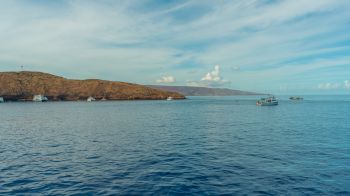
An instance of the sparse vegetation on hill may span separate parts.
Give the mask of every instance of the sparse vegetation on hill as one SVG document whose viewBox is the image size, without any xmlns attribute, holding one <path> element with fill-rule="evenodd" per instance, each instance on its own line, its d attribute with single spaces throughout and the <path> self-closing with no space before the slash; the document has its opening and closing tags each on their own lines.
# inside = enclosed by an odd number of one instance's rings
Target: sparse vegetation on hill
<svg viewBox="0 0 350 196">
<path fill-rule="evenodd" d="M 94 79 L 82 80 L 73 80 L 45 73 L 24 71 L 22 72 L 0 72 L 0 96 L 9 101 L 28 100 L 32 100 L 33 95 L 40 94 L 45 95 L 50 100 L 56 101 L 60 100 L 64 101 L 85 100 L 91 96 L 98 100 L 104 98 L 108 100 L 139 100 L 165 99 L 168 97 L 172 97 L 175 99 L 184 99 L 185 97 L 178 93 L 159 90 L 136 84 L 121 82 L 117 82 Z"/>
</svg>

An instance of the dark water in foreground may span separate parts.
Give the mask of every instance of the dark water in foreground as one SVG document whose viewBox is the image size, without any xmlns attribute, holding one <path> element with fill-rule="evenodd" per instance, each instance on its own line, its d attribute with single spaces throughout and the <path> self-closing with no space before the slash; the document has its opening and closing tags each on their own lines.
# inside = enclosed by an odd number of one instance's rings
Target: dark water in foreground
<svg viewBox="0 0 350 196">
<path fill-rule="evenodd" d="M 151 194 L 160 195 L 187 194 L 208 195 L 227 194 L 316 195 L 350 195 L 350 97 L 341 96 L 332 101 L 332 97 L 309 97 L 301 102 L 282 100 L 277 107 L 256 107 L 254 97 L 199 97 L 181 101 L 136 101 L 102 102 L 10 103 L 0 104 L 1 117 L 0 122 L 0 195 L 31 194 L 59 195 L 76 194 L 88 195 L 105 194 Z"/>
</svg>

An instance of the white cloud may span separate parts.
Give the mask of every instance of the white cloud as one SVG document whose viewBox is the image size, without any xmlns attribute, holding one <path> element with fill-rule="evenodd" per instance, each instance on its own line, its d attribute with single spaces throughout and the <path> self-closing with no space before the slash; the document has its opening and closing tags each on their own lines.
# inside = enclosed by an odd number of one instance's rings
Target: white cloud
<svg viewBox="0 0 350 196">
<path fill-rule="evenodd" d="M 347 55 L 328 59 L 326 54 L 348 51 L 350 47 L 334 47 L 334 43 L 339 43 L 350 38 L 346 24 L 350 14 L 350 3 L 345 0 L 307 0 L 274 1 L 266 4 L 261 0 L 239 1 L 222 1 L 218 2 L 189 0 L 184 3 L 176 3 L 168 7 L 147 9 L 137 9 L 145 5 L 145 1 L 105 1 L 97 3 L 93 1 L 67 1 L 61 6 L 49 6 L 27 3 L 23 1 L 0 1 L 0 8 L 0 30 L 0 70 L 15 69 L 20 65 L 34 66 L 41 71 L 68 73 L 73 77 L 84 77 L 91 74 L 92 76 L 143 83 L 147 81 L 154 81 L 155 76 L 161 73 L 176 73 L 177 80 L 183 80 L 194 77 L 185 69 L 171 69 L 175 66 L 189 59 L 202 64 L 240 65 L 240 67 L 221 67 L 230 72 L 226 73 L 244 88 L 251 86 L 255 88 L 257 79 L 263 88 L 270 86 L 278 79 L 284 83 L 291 81 L 289 76 L 312 71 L 324 67 L 334 67 L 349 62 Z M 219 69 L 215 69 L 202 77 L 198 74 L 193 82 L 188 80 L 187 84 L 206 86 L 222 85 L 229 82 L 222 79 Z M 321 84 L 321 88 L 334 88 L 334 84 Z M 193 15 L 195 19 L 187 19 L 187 11 Z M 303 62 L 297 59 L 310 59 L 312 60 Z M 148 77 L 143 73 L 156 74 Z M 200 50 L 196 50 L 193 46 L 200 46 Z M 306 81 L 302 76 L 300 82 Z M 238 75 L 234 70 L 240 70 Z M 154 70 L 161 70 L 157 74 Z"/>
<path fill-rule="evenodd" d="M 220 67 L 219 65 L 215 65 L 214 70 L 210 72 L 209 72 L 200 80 L 205 81 L 213 81 L 217 82 L 222 80 L 220 74 Z"/>
<path fill-rule="evenodd" d="M 229 81 L 225 80 L 221 77 L 220 68 L 220 66 L 219 65 L 215 65 L 213 70 L 212 71 L 207 73 L 203 78 L 202 76 L 201 83 L 202 83 L 206 86 L 212 87 L 221 86 L 225 84 L 230 83 Z"/>
<path fill-rule="evenodd" d="M 189 86 L 194 86 L 213 87 L 222 86 L 231 82 L 228 81 L 223 79 L 220 72 L 220 67 L 219 65 L 215 65 L 213 70 L 209 72 L 203 77 L 202 77 L 200 81 L 192 80 L 187 80 L 187 83 L 185 83 Z"/>
<path fill-rule="evenodd" d="M 338 83 L 322 83 L 318 85 L 318 88 L 324 90 L 338 89 L 341 85 Z"/>
<path fill-rule="evenodd" d="M 238 66 L 234 66 L 230 68 L 232 69 L 231 70 L 235 71 L 239 71 L 240 69 L 240 67 Z"/>
<path fill-rule="evenodd" d="M 344 83 L 343 87 L 340 83 L 321 83 L 318 85 L 318 89 L 327 90 L 338 89 L 342 88 L 346 89 L 350 89 L 350 80 L 346 80 L 342 83 Z"/>
<path fill-rule="evenodd" d="M 350 81 L 349 80 L 345 80 L 344 83 L 344 87 L 348 89 L 350 89 Z"/>
<path fill-rule="evenodd" d="M 160 79 L 156 80 L 157 83 L 172 83 L 176 82 L 176 80 L 174 76 L 164 76 Z"/>
</svg>

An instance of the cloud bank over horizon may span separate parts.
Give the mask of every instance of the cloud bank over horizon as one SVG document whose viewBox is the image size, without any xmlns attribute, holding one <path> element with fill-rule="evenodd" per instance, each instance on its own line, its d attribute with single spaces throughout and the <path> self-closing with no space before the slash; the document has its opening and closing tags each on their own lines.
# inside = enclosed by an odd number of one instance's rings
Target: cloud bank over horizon
<svg viewBox="0 0 350 196">
<path fill-rule="evenodd" d="M 187 86 L 206 87 L 218 87 L 223 86 L 230 83 L 230 81 L 226 80 L 225 80 L 222 78 L 219 65 L 215 65 L 213 70 L 209 72 L 199 80 L 188 80 L 186 84 Z"/>
<path fill-rule="evenodd" d="M 140 83 L 144 84 L 163 83 L 185 85 L 219 86 L 261 92 L 318 92 L 327 89 L 349 92 L 349 82 L 350 68 L 350 2 L 346 0 L 311 0 L 307 1 L 296 0 L 263 1 L 259 0 L 211 1 L 182 0 L 176 1 L 144 0 L 132 0 L 128 1 L 110 0 L 95 1 L 91 0 L 67 0 L 45 1 L 12 0 L 14 1 L 0 1 L 0 71 L 25 69 L 48 72 L 74 78 L 99 78 Z M 216 68 L 212 65 L 221 65 Z"/>
<path fill-rule="evenodd" d="M 167 75 L 169 76 L 164 76 L 160 79 L 156 80 L 157 83 L 175 83 L 176 81 L 175 77 L 173 76 L 171 76 Z"/>
</svg>

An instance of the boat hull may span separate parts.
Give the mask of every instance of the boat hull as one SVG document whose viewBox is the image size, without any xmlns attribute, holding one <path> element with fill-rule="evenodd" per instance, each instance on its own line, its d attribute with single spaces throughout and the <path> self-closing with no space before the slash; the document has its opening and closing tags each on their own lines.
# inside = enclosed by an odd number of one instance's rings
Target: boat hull
<svg viewBox="0 0 350 196">
<path fill-rule="evenodd" d="M 278 102 L 273 102 L 269 103 L 257 103 L 258 106 L 277 106 L 278 104 Z"/>
</svg>

